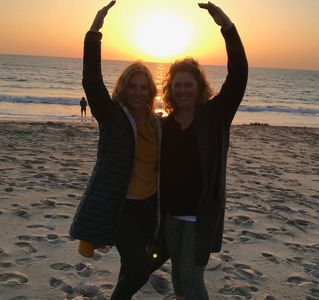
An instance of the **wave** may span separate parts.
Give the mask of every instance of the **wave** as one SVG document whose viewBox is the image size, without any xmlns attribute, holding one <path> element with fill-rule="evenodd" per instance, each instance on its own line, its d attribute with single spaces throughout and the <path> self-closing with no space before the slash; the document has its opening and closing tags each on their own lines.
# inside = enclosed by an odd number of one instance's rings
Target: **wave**
<svg viewBox="0 0 319 300">
<path fill-rule="evenodd" d="M 18 96 L 0 95 L 0 102 L 19 103 L 40 104 L 61 105 L 75 106 L 73 105 L 79 106 L 79 104 L 80 98 L 73 98 L 49 97 L 45 97 L 25 96 Z"/>
<path fill-rule="evenodd" d="M 309 108 L 297 108 L 281 106 L 252 106 L 242 105 L 239 107 L 239 111 L 252 112 L 272 112 L 283 113 L 294 114 L 313 115 L 319 115 L 319 109 Z"/>
<path fill-rule="evenodd" d="M 15 77 L 9 76 L 7 77 L 0 77 L 0 80 L 9 81 L 22 82 L 26 82 L 29 80 L 27 79 L 20 79 Z"/>
<path fill-rule="evenodd" d="M 0 110 L 0 117 L 5 117 L 24 118 L 28 118 L 32 119 L 36 118 L 37 120 L 49 118 L 56 119 L 67 120 L 75 120 L 79 119 L 79 115 L 70 114 L 72 115 L 65 114 L 49 113 L 35 113 L 15 112 L 1 112 Z"/>
<path fill-rule="evenodd" d="M 79 98 L 45 97 L 26 96 L 22 96 L 2 95 L 0 93 L 0 102 L 18 103 L 41 104 L 58 105 L 75 106 L 79 106 L 80 96 Z M 250 112 L 271 112 L 280 113 L 310 115 L 310 116 L 319 115 L 319 109 L 306 107 L 297 107 L 277 106 L 273 105 L 261 106 L 251 106 L 243 104 L 239 107 L 239 111 Z M 164 109 L 163 102 L 159 101 L 155 101 L 156 108 Z"/>
</svg>

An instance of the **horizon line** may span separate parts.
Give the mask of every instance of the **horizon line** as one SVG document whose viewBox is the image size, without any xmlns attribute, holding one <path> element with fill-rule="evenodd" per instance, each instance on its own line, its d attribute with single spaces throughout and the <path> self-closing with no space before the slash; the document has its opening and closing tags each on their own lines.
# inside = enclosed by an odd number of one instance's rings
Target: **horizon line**
<svg viewBox="0 0 319 300">
<path fill-rule="evenodd" d="M 0 53 L 0 55 L 7 56 L 23 56 L 34 57 L 55 58 L 59 58 L 78 59 L 82 59 L 82 57 L 70 56 L 64 56 L 44 55 L 26 54 L 6 53 Z M 284 67 L 264 66 L 249 66 L 249 68 L 262 69 L 271 69 L 284 70 L 309 71 L 313 71 L 318 72 L 319 68 L 317 69 L 290 67 Z M 168 62 L 147 61 L 146 60 L 138 59 L 134 60 L 122 59 L 113 59 L 107 58 L 109 59 L 102 59 L 102 61 L 108 60 L 111 61 L 119 61 L 130 62 L 141 61 L 147 63 L 166 64 L 170 64 L 175 60 Z M 226 67 L 228 65 L 209 64 L 199 63 L 205 66 L 207 66 Z"/>
</svg>

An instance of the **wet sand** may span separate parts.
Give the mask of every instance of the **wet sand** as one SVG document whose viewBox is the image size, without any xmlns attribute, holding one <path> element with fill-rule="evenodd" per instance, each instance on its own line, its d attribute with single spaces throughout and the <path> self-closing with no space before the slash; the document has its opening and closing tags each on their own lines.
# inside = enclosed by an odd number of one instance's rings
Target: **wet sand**
<svg viewBox="0 0 319 300">
<path fill-rule="evenodd" d="M 212 255 L 205 274 L 205 278 L 211 299 L 319 299 L 319 129 L 305 128 L 242 125 L 232 127 L 227 176 L 228 183 L 224 241 L 222 253 Z M 63 123 L 11 122 L 0 122 L 0 295 L 1 300 L 66 299 L 109 299 L 118 275 L 119 257 L 115 248 L 97 251 L 92 259 L 85 259 L 77 254 L 77 243 L 68 236 L 69 227 L 77 205 L 88 180 L 95 160 L 98 135 L 97 125 L 93 122 L 81 123 Z M 170 261 L 151 276 L 150 280 L 134 299 L 172 299 L 172 289 L 170 275 Z"/>
</svg>

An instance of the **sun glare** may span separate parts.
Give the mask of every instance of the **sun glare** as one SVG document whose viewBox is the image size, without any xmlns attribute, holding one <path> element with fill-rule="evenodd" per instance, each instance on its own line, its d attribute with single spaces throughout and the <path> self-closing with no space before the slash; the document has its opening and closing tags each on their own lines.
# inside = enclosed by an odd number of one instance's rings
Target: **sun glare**
<svg viewBox="0 0 319 300">
<path fill-rule="evenodd" d="M 186 22 L 179 16 L 165 12 L 155 12 L 144 16 L 140 19 L 135 28 L 134 35 L 137 44 L 141 51 L 142 51 L 146 54 L 159 58 L 167 58 L 181 53 L 186 50 L 190 43 L 191 38 L 189 29 Z"/>
</svg>

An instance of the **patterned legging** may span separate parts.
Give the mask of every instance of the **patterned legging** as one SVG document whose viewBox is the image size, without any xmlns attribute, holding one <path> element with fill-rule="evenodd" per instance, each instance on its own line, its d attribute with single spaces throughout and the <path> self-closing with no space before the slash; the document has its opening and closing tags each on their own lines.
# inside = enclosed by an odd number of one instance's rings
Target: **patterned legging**
<svg viewBox="0 0 319 300">
<path fill-rule="evenodd" d="M 186 300 L 208 300 L 209 298 L 204 280 L 204 273 L 206 265 L 200 266 L 196 265 L 194 258 L 194 246 L 195 222 L 179 220 L 170 215 L 166 215 L 166 222 L 165 233 L 168 250 L 171 257 L 172 265 L 172 280 L 175 293 L 176 296 L 184 296 Z"/>
</svg>

